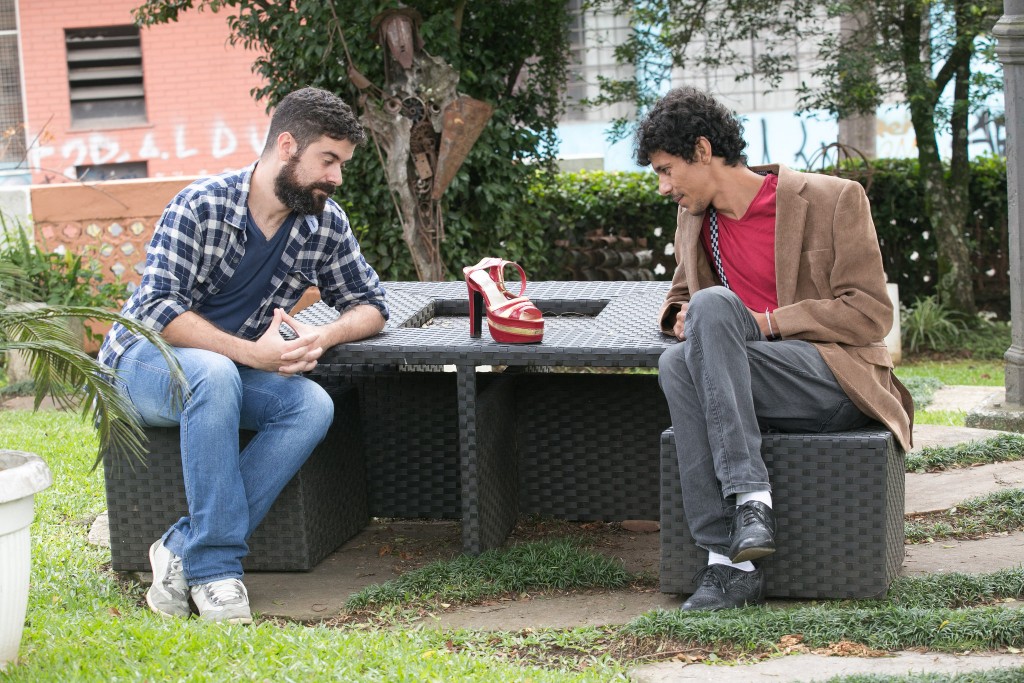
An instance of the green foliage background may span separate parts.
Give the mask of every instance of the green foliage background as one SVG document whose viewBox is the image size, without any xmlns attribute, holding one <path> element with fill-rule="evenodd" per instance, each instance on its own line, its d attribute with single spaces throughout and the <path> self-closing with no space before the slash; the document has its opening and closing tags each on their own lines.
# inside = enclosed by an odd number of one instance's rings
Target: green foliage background
<svg viewBox="0 0 1024 683">
<path fill-rule="evenodd" d="M 427 52 L 444 58 L 460 75 L 458 92 L 486 101 L 494 107 L 494 114 L 443 197 L 446 239 L 441 246 L 449 277 L 461 274 L 461 267 L 492 253 L 521 262 L 526 268 L 543 263 L 547 249 L 524 209 L 529 186 L 538 180 L 538 170 L 553 169 L 557 126 L 568 61 L 568 24 L 565 3 L 548 0 L 498 0 L 486 3 L 437 0 L 409 0 L 403 4 L 420 12 L 424 20 L 419 29 Z M 354 66 L 379 87 L 385 84 L 383 53 L 371 30 L 372 18 L 385 9 L 398 7 L 400 2 L 371 1 L 336 3 L 306 0 L 275 4 L 251 0 L 150 0 L 137 9 L 136 18 L 144 24 L 174 21 L 182 11 L 213 10 L 224 13 L 237 42 L 262 52 L 254 67 L 269 83 L 255 94 L 271 106 L 297 87 L 317 86 L 339 94 L 358 111 L 360 93 L 347 76 L 348 65 L 343 44 L 347 44 Z M 368 259 L 385 280 L 416 279 L 377 152 L 371 142 L 360 149 L 348 166 L 339 196 Z"/>
<path fill-rule="evenodd" d="M 655 265 L 660 263 L 666 270 L 657 279 L 669 279 L 675 266 L 674 257 L 667 248 L 673 241 L 677 206 L 657 195 L 655 178 L 648 173 L 582 171 L 560 174 L 533 183 L 527 205 L 546 244 L 553 245 L 556 240 L 583 245 L 587 231 L 597 229 L 647 240 Z M 923 213 L 923 193 L 915 159 L 880 159 L 871 161 L 871 180 L 868 195 L 889 281 L 899 284 L 901 301 L 908 306 L 916 299 L 934 295 L 937 277 L 937 246 Z M 1005 315 L 1009 302 L 1006 160 L 985 156 L 972 162 L 968 224 L 962 228 L 972 251 L 975 294 L 983 307 Z M 565 252 L 554 248 L 547 259 L 539 260 L 538 279 L 565 279 Z"/>
<path fill-rule="evenodd" d="M 889 281 L 899 284 L 901 301 L 908 305 L 916 299 L 936 294 L 938 263 L 936 240 L 923 213 L 924 192 L 919 182 L 918 161 L 914 159 L 883 159 L 872 161 L 872 180 L 868 193 Z M 971 180 L 969 188 L 969 210 L 962 232 L 971 256 L 972 278 L 976 299 L 980 307 L 1006 314 L 1009 306 L 1007 200 L 1005 159 L 982 157 L 971 162 Z"/>
<path fill-rule="evenodd" d="M 567 279 L 567 252 L 554 244 L 586 245 L 586 233 L 598 229 L 647 241 L 657 278 L 669 279 L 675 265 L 670 246 L 675 228 L 675 207 L 657 195 L 653 177 L 644 173 L 554 173 L 556 133 L 568 63 L 568 18 L 565 3 L 546 0 L 498 0 L 488 3 L 435 0 L 410 0 L 406 5 L 422 13 L 420 31 L 427 52 L 441 56 L 460 73 L 459 92 L 490 102 L 496 111 L 443 198 L 446 236 L 441 253 L 450 278 L 459 276 L 461 267 L 492 254 L 520 262 L 532 279 Z M 306 0 L 275 4 L 251 0 L 148 0 L 135 13 L 141 24 L 174 21 L 182 11 L 215 10 L 224 14 L 238 43 L 261 52 L 254 68 L 266 78 L 267 86 L 255 93 L 271 106 L 294 88 L 311 85 L 335 91 L 358 109 L 360 93 L 347 76 L 346 44 L 354 66 L 377 85 L 385 84 L 383 54 L 370 28 L 374 15 L 399 5 L 393 0 L 366 0 L 341 4 Z M 917 160 L 876 160 L 869 193 L 889 280 L 899 284 L 902 302 L 936 294 L 938 260 L 935 236 L 929 227 Z M 387 281 L 416 278 L 376 149 L 368 143 L 350 163 L 338 198 L 348 213 L 368 260 Z M 1008 300 L 1005 162 L 983 158 L 971 163 L 970 212 L 962 230 L 973 258 L 973 287 L 981 306 L 1001 310 Z M 801 2 L 796 2 L 793 16 L 802 16 Z"/>
</svg>

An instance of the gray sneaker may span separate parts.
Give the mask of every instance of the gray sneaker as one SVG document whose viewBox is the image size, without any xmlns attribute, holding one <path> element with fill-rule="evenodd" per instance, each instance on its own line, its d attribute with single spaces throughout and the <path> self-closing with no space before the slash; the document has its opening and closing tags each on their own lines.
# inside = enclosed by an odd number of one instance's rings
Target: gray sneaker
<svg viewBox="0 0 1024 683">
<path fill-rule="evenodd" d="M 252 620 L 246 588 L 240 579 L 223 579 L 205 584 L 197 585 L 190 588 L 192 598 L 199 611 L 200 618 L 216 622 L 226 622 L 236 624 L 250 624 Z"/>
<path fill-rule="evenodd" d="M 183 571 L 181 558 L 174 554 L 164 546 L 161 539 L 156 541 L 149 549 L 149 556 L 153 574 L 153 582 L 146 594 L 146 601 L 152 611 L 164 617 L 189 617 L 191 612 L 188 602 L 188 587 Z"/>
</svg>

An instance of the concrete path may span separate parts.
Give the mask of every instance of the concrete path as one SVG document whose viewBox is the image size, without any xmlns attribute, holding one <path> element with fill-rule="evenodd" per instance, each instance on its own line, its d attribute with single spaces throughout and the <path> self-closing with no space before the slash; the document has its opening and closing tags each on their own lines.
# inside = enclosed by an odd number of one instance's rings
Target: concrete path
<svg viewBox="0 0 1024 683">
<path fill-rule="evenodd" d="M 791 655 L 763 661 L 755 664 L 727 666 L 698 663 L 667 662 L 644 666 L 631 672 L 631 680 L 637 683 L 750 683 L 760 681 L 776 683 L 807 683 L 827 680 L 834 677 L 858 674 L 887 675 L 906 675 L 912 673 L 939 673 L 960 674 L 991 669 L 1024 667 L 1024 655 L 1004 654 L 988 654 L 965 656 L 931 653 L 900 652 L 886 657 L 841 657 L 812 654 Z"/>
</svg>

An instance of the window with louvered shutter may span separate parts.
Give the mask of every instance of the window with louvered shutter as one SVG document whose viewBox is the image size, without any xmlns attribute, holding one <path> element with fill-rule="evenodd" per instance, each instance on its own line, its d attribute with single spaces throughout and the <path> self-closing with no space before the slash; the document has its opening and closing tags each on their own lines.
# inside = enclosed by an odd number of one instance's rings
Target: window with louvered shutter
<svg viewBox="0 0 1024 683">
<path fill-rule="evenodd" d="M 120 125 L 147 122 L 140 37 L 138 27 L 129 25 L 80 29 L 65 30 L 72 124 L 77 126 Z"/>
</svg>

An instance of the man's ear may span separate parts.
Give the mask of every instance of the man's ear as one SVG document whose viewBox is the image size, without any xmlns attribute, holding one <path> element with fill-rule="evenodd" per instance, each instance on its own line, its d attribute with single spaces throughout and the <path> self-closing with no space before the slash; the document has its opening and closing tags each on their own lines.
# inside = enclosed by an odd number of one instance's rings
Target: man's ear
<svg viewBox="0 0 1024 683">
<path fill-rule="evenodd" d="M 710 142 L 706 137 L 700 136 L 697 140 L 695 148 L 695 161 L 702 163 L 706 163 L 709 162 L 713 155 L 712 147 Z"/>
<path fill-rule="evenodd" d="M 280 133 L 276 141 L 276 145 L 278 156 L 280 161 L 285 162 L 289 160 L 294 156 L 298 149 L 298 143 L 290 132 L 285 131 Z"/>
</svg>

